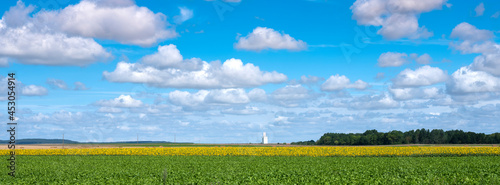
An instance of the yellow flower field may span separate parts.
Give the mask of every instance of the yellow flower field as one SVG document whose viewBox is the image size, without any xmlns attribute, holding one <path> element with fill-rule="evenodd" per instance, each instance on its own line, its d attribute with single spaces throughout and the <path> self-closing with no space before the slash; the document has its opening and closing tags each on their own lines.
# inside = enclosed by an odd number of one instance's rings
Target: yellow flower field
<svg viewBox="0 0 500 185">
<path fill-rule="evenodd" d="M 171 156 L 191 156 L 195 155 L 212 156 L 316 156 L 406 156 L 424 156 L 453 155 L 457 156 L 470 155 L 500 155 L 500 147 L 416 147 L 412 146 L 404 147 L 375 147 L 372 146 L 368 147 L 182 147 L 160 148 L 103 148 L 81 149 L 16 149 L 16 155 L 148 155 Z M 8 155 L 10 150 L 0 150 L 0 155 Z"/>
</svg>

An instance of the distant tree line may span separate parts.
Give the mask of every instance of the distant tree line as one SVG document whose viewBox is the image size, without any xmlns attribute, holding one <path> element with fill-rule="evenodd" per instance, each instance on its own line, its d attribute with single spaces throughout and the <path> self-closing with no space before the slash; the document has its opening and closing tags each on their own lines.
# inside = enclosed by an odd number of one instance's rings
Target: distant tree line
<svg viewBox="0 0 500 185">
<path fill-rule="evenodd" d="M 326 133 L 317 141 L 312 140 L 308 141 L 293 142 L 290 144 L 301 145 L 381 145 L 404 144 L 500 144 L 500 133 L 495 133 L 487 135 L 483 133 L 465 132 L 461 130 L 454 130 L 444 131 L 441 129 L 434 129 L 431 131 L 421 128 L 423 129 L 412 130 L 404 132 L 394 130 L 386 133 L 375 130 L 368 130 L 363 133 L 351 133 L 347 134 L 343 133 Z"/>
</svg>

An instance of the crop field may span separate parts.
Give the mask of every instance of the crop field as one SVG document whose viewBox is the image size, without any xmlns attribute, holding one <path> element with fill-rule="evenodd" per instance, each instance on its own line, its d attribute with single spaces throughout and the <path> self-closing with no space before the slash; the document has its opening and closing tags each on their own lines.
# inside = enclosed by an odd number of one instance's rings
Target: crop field
<svg viewBox="0 0 500 185">
<path fill-rule="evenodd" d="M 0 184 L 423 184 L 500 184 L 500 147 L 478 147 L 450 146 L 442 147 L 420 146 L 402 146 L 396 147 L 376 146 L 374 147 L 178 147 L 156 148 L 103 148 L 81 149 L 26 149 L 16 150 L 16 178 L 8 176 L 8 168 L 1 168 Z M 0 157 L 7 159 L 7 150 L 0 150 Z"/>
<path fill-rule="evenodd" d="M 500 184 L 500 157 L 494 156 L 440 157 L 306 157 L 226 156 L 18 156 L 18 167 L 16 179 L 7 175 L 7 168 L 2 168 L 0 178 L 0 184 L 324 184 L 465 184 Z"/>
<path fill-rule="evenodd" d="M 371 146 L 369 147 L 193 147 L 141 148 L 96 148 L 74 149 L 26 149 L 16 150 L 16 155 L 142 155 L 175 156 L 194 156 L 198 155 L 205 156 L 310 156 L 314 157 L 325 156 L 349 156 L 353 157 L 358 156 L 461 156 L 480 155 L 484 156 L 491 155 L 495 155 L 500 156 L 500 147 L 433 147 L 427 146 L 423 147 L 409 146 L 394 147 L 386 146 L 377 147 Z M 9 150 L 0 150 L 0 155 L 8 155 Z"/>
</svg>

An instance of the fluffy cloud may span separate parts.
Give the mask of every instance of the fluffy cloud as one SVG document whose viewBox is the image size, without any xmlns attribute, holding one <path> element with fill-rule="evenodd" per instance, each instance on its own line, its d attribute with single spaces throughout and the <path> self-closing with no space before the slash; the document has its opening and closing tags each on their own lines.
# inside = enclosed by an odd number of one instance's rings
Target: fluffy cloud
<svg viewBox="0 0 500 185">
<path fill-rule="evenodd" d="M 55 89 L 59 89 L 68 90 L 70 89 L 66 82 L 62 80 L 58 79 L 54 79 L 50 78 L 45 82 L 52 88 Z M 75 82 L 74 85 L 74 90 L 88 90 L 88 89 L 85 84 L 84 84 L 81 82 Z"/>
<path fill-rule="evenodd" d="M 492 14 L 491 18 L 495 18 L 495 19 L 499 17 L 500 17 L 500 11 L 495 12 L 494 14 Z"/>
<path fill-rule="evenodd" d="M 478 70 L 487 72 L 496 76 L 500 76 L 500 51 L 499 53 L 489 54 L 484 54 L 476 57 L 471 65 L 471 69 Z M 500 46 L 500 45 L 496 45 L 499 46 Z"/>
<path fill-rule="evenodd" d="M 84 66 L 97 61 L 107 60 L 111 55 L 100 45 L 93 40 L 88 38 L 84 38 L 76 36 L 69 36 L 63 33 L 55 32 L 49 29 L 40 29 L 47 26 L 39 24 L 35 18 L 28 16 L 35 8 L 31 6 L 26 7 L 20 0 L 17 5 L 9 9 L 4 15 L 0 21 L 0 45 L 3 45 L 0 49 L 0 57 L 5 57 L 12 58 L 21 63 L 27 64 L 46 65 L 63 65 Z"/>
<path fill-rule="evenodd" d="M 273 92 L 270 96 L 272 99 L 272 103 L 282 106 L 287 107 L 297 107 L 303 105 L 306 101 L 315 99 L 321 95 L 319 94 L 318 94 L 311 90 L 307 89 L 300 85 L 288 85 L 286 86 L 278 89 Z"/>
<path fill-rule="evenodd" d="M 402 100 L 421 99 L 429 99 L 444 98 L 445 96 L 444 92 L 443 90 L 436 87 L 432 87 L 430 88 L 390 88 L 389 91 L 393 96 L 395 100 Z"/>
<path fill-rule="evenodd" d="M 471 68 L 475 70 L 479 70 L 487 72 L 496 76 L 500 76 L 500 51 L 499 53 L 485 54 L 476 57 L 471 65 Z M 500 45 L 496 45 L 499 46 L 500 46 Z"/>
<path fill-rule="evenodd" d="M 383 95 L 366 95 L 358 97 L 355 98 L 348 103 L 348 108 L 357 110 L 362 109 L 390 109 L 397 108 L 401 105 L 396 101 L 386 94 L 381 94 Z"/>
<path fill-rule="evenodd" d="M 166 29 L 168 25 L 163 14 L 154 13 L 146 7 L 139 7 L 129 0 L 122 1 L 108 0 L 93 1 L 84 0 L 75 5 L 70 5 L 61 10 L 54 11 L 42 10 L 33 14 L 34 6 L 26 6 L 19 0 L 16 6 L 12 7 L 5 13 L 0 21 L 0 44 L 4 47 L 0 47 L 0 58 L 11 58 L 15 61 L 26 64 L 42 65 L 85 66 L 98 61 L 104 61 L 111 58 L 111 54 L 96 42 L 92 38 L 115 40 L 121 43 L 148 46 L 168 38 L 176 37 L 177 33 L 172 29 Z"/>
<path fill-rule="evenodd" d="M 0 67 L 8 67 L 9 65 L 8 60 L 9 59 L 5 58 L 0 57 Z"/>
<path fill-rule="evenodd" d="M 463 22 L 459 24 L 452 30 L 452 32 L 450 36 L 452 38 L 458 38 L 465 41 L 472 42 L 485 41 L 490 39 L 494 37 L 493 31 L 477 29 L 476 27 L 466 22 Z"/>
<path fill-rule="evenodd" d="M 60 110 L 62 111 L 54 112 L 50 117 L 52 120 L 63 121 L 65 122 L 59 122 L 61 123 L 67 123 L 67 121 L 71 122 L 75 122 L 77 120 L 83 120 L 85 116 L 84 113 L 80 112 L 69 112 L 64 110 Z"/>
<path fill-rule="evenodd" d="M 154 54 L 150 55 L 148 55 L 142 58 L 142 61 L 144 64 L 159 68 L 178 67 L 182 64 L 183 58 L 176 46 L 172 44 L 164 46 L 159 46 L 158 48 L 158 52 Z"/>
<path fill-rule="evenodd" d="M 201 90 L 195 93 L 184 91 L 175 90 L 175 91 L 169 93 L 169 100 L 172 104 L 177 105 L 182 107 L 186 110 L 207 110 L 213 106 L 225 106 L 237 104 L 245 104 L 250 102 L 250 99 L 247 94 L 243 89 L 216 89 L 214 90 Z"/>
<path fill-rule="evenodd" d="M 67 83 L 62 80 L 56 79 L 47 79 L 46 83 L 52 88 L 57 89 L 68 89 Z"/>
<path fill-rule="evenodd" d="M 46 95 L 48 94 L 48 90 L 44 87 L 35 85 L 27 85 L 22 88 L 21 93 L 22 95 L 31 96 L 41 96 Z"/>
<path fill-rule="evenodd" d="M 380 72 L 376 74 L 375 79 L 380 80 L 385 78 L 385 74 L 386 73 Z"/>
<path fill-rule="evenodd" d="M 383 26 L 377 33 L 381 35 L 385 38 L 389 40 L 394 40 L 407 37 L 411 39 L 426 38 L 433 36 L 433 33 L 428 31 L 426 27 L 419 27 L 417 18 L 413 15 L 401 14 L 394 14 L 385 21 Z"/>
<path fill-rule="evenodd" d="M 452 94 L 458 94 L 481 93 L 496 92 L 500 92 L 500 78 L 495 77 L 485 72 L 481 71 L 474 71 L 467 67 L 462 67 L 456 71 L 451 75 L 451 79 L 447 85 L 447 90 Z"/>
<path fill-rule="evenodd" d="M 114 99 L 108 100 L 100 100 L 94 103 L 96 105 L 104 107 L 127 108 L 130 108 L 139 107 L 143 105 L 142 101 L 140 100 L 133 99 L 130 95 L 120 95 L 119 97 Z"/>
<path fill-rule="evenodd" d="M 235 48 L 240 49 L 246 50 L 259 51 L 269 49 L 279 50 L 282 49 L 297 51 L 299 50 L 303 50 L 307 48 L 307 44 L 303 41 L 294 39 L 290 35 L 276 31 L 274 29 L 263 27 L 258 27 L 253 30 L 253 32 L 248 35 L 244 37 L 240 37 L 237 43 L 235 43 Z"/>
<path fill-rule="evenodd" d="M 297 112 L 288 112 L 280 111 L 275 113 L 274 118 L 275 116 L 274 123 L 276 125 L 297 124 L 308 124 L 307 127 L 311 127 L 310 123 L 311 124 L 331 123 L 332 119 L 334 119 L 326 113 L 318 111 L 315 111 L 309 110 L 305 112 L 295 113 Z"/>
<path fill-rule="evenodd" d="M 289 82 L 289 84 L 294 85 L 299 84 L 308 85 L 312 85 L 316 84 L 320 81 L 323 81 L 324 79 L 325 78 L 309 75 L 308 76 L 302 75 L 300 79 L 298 80 L 296 80 L 294 79 Z"/>
<path fill-rule="evenodd" d="M 353 13 L 352 18 L 356 20 L 359 24 L 364 25 L 383 26 L 377 33 L 383 36 L 387 39 L 391 40 L 403 38 L 417 39 L 418 38 L 427 38 L 433 35 L 433 33 L 428 31 L 424 26 L 419 27 L 418 20 L 418 16 L 422 13 L 431 11 L 436 9 L 440 9 L 445 4 L 447 0 L 407 0 L 403 1 L 395 0 L 358 0 L 350 7 Z"/>
<path fill-rule="evenodd" d="M 74 90 L 87 90 L 90 88 L 87 88 L 87 87 L 84 83 L 80 82 L 75 82 L 74 85 L 75 86 Z"/>
<path fill-rule="evenodd" d="M 256 89 L 252 89 L 248 94 L 249 97 L 251 101 L 258 102 L 265 102 L 267 100 L 267 96 L 265 91 L 264 90 L 259 88 L 254 88 Z"/>
<path fill-rule="evenodd" d="M 113 107 L 102 107 L 98 109 L 98 112 L 105 113 L 122 113 L 123 111 L 122 109 Z"/>
<path fill-rule="evenodd" d="M 381 54 L 378 59 L 378 65 L 381 67 L 397 67 L 401 66 L 410 62 L 410 60 L 417 62 L 419 64 L 428 64 L 432 62 L 432 58 L 429 54 L 425 53 L 419 56 L 418 54 L 414 53 L 412 53 L 409 55 L 405 53 L 390 52 L 386 52 Z"/>
<path fill-rule="evenodd" d="M 248 115 L 263 114 L 267 112 L 263 110 L 262 110 L 257 107 L 247 106 L 243 107 L 232 108 L 221 110 L 221 113 L 226 114 L 243 115 Z"/>
<path fill-rule="evenodd" d="M 164 14 L 160 13 L 155 13 L 145 7 L 139 7 L 133 3 L 133 1 L 127 0 L 118 3 L 114 0 L 106 0 L 96 1 L 84 0 L 75 5 L 70 5 L 61 10 L 55 11 L 41 11 L 36 16 L 39 22 L 61 32 L 71 35 L 111 40 L 115 40 L 121 43 L 138 45 L 143 46 L 149 46 L 162 40 L 170 38 L 176 37 L 177 33 L 172 29 L 166 29 L 169 25 Z"/>
<path fill-rule="evenodd" d="M 175 90 L 177 91 L 170 92 L 169 95 L 169 99 L 171 103 L 175 105 L 181 106 L 184 108 L 182 109 L 199 110 L 208 109 L 204 103 L 206 97 L 209 93 L 209 91 L 205 90 L 201 90 L 195 93 L 190 93 L 190 92 Z"/>
<path fill-rule="evenodd" d="M 20 81 L 16 81 L 16 87 L 20 89 L 15 89 L 16 93 L 18 93 L 18 95 L 31 96 L 43 96 L 48 94 L 48 90 L 44 87 L 35 85 L 28 85 L 24 84 Z M 10 91 L 8 88 L 8 77 L 6 77 L 0 76 L 0 101 L 4 101 L 8 100 L 8 93 L 6 92 Z"/>
<path fill-rule="evenodd" d="M 102 124 L 103 120 L 101 116 L 97 114 L 86 112 L 71 112 L 63 110 L 59 110 L 50 114 L 45 114 L 39 113 L 24 117 L 23 120 L 32 123 L 37 123 L 30 126 L 35 126 L 36 130 L 45 130 L 36 127 L 45 124 L 64 126 L 68 126 L 76 129 L 73 130 L 76 135 L 84 130 L 86 125 L 84 124 L 92 123 L 92 125 L 96 124 Z M 80 127 L 76 127 L 70 124 L 78 123 Z M 65 130 L 60 127 L 59 128 L 61 130 Z M 68 127 L 67 130 L 71 130 Z"/>
<path fill-rule="evenodd" d="M 12 58 L 16 59 L 19 62 L 25 64 L 45 65 L 84 66 L 99 61 L 108 59 L 111 55 L 101 46 L 93 40 L 79 37 L 69 37 L 63 34 L 42 33 L 37 31 L 32 24 L 16 28 L 10 28 L 4 25 L 2 21 L 0 21 L 0 43 L 3 47 L 0 48 L 0 56 Z"/>
<path fill-rule="evenodd" d="M 180 11 L 180 15 L 174 17 L 174 20 L 176 24 L 180 24 L 192 18 L 193 16 L 193 11 L 187 8 L 183 7 L 179 7 Z"/>
<path fill-rule="evenodd" d="M 484 5 L 485 4 L 481 2 L 478 6 L 474 9 L 476 13 L 476 16 L 482 16 L 485 10 Z"/>
<path fill-rule="evenodd" d="M 432 62 L 432 59 L 430 55 L 426 53 L 422 54 L 422 55 L 415 58 L 415 61 L 419 64 L 428 64 Z"/>
<path fill-rule="evenodd" d="M 366 89 L 369 85 L 369 84 L 363 81 L 359 80 L 353 83 L 345 76 L 343 75 L 341 76 L 337 74 L 338 75 L 333 75 L 328 78 L 321 86 L 321 90 L 324 91 L 337 91 L 342 90 L 348 88 L 352 88 L 360 90 Z"/>
<path fill-rule="evenodd" d="M 378 59 L 378 65 L 381 67 L 398 67 L 408 62 L 408 60 L 406 59 L 408 55 L 405 53 L 390 52 L 386 52 L 381 54 Z"/>
<path fill-rule="evenodd" d="M 269 83 L 281 83 L 286 81 L 287 77 L 283 74 L 275 72 L 266 72 L 262 71 L 251 63 L 245 64 L 239 59 L 230 59 L 221 64 L 217 61 L 210 63 L 194 58 L 192 59 L 182 60 L 182 56 L 178 55 L 178 49 L 173 45 L 159 47 L 159 52 L 152 55 L 146 56 L 142 59 L 142 63 L 130 63 L 122 62 L 118 63 L 115 71 L 111 72 L 105 71 L 103 75 L 105 79 L 111 82 L 119 82 L 142 83 L 152 86 L 166 88 L 193 88 L 197 89 L 206 88 L 230 88 L 260 86 Z"/>
<path fill-rule="evenodd" d="M 451 33 L 451 37 L 460 39 L 461 41 L 449 44 L 453 47 L 463 53 L 480 53 L 481 55 L 477 56 L 474 61 L 471 65 L 471 69 L 483 71 L 487 72 L 496 76 L 500 76 L 500 45 L 493 40 L 495 36 L 493 32 L 488 30 L 483 30 L 479 29 L 474 26 L 464 22 L 456 26 Z"/>
<path fill-rule="evenodd" d="M 429 106 L 427 102 L 419 102 L 411 101 L 408 101 L 404 102 L 404 103 L 402 107 L 404 109 L 420 109 L 429 108 Z"/>
<path fill-rule="evenodd" d="M 242 89 L 217 89 L 215 90 L 211 90 L 207 95 L 204 100 L 206 102 L 212 104 L 223 104 L 221 105 L 228 104 L 245 104 L 250 102 L 250 100 L 248 96 L 244 90 Z"/>
<path fill-rule="evenodd" d="M 392 80 L 395 87 L 399 88 L 402 87 L 412 87 L 425 86 L 432 85 L 437 83 L 444 82 L 449 78 L 446 72 L 436 67 L 431 67 L 427 65 L 414 70 L 406 69 L 401 72 Z"/>
</svg>

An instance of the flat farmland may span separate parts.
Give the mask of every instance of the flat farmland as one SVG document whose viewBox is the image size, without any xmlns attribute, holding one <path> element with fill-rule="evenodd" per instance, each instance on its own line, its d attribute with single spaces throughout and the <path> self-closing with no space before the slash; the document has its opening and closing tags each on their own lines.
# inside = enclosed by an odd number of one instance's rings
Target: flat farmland
<svg viewBox="0 0 500 185">
<path fill-rule="evenodd" d="M 101 143 L 97 144 L 65 144 L 64 146 L 61 144 L 20 144 L 16 145 L 16 149 L 59 149 L 66 148 L 64 149 L 98 148 L 138 148 L 161 147 L 266 147 L 281 146 L 279 147 L 286 146 L 298 146 L 296 145 L 283 145 L 271 144 L 267 145 L 259 144 L 203 144 L 181 143 L 142 143 L 138 144 L 132 143 Z M 7 145 L 1 145 L 0 150 L 4 150 L 8 149 Z M 484 145 L 487 146 L 492 146 L 490 145 Z"/>
<path fill-rule="evenodd" d="M 203 144 L 181 143 L 142 143 L 138 144 L 132 143 L 100 143 L 98 144 L 65 144 L 64 146 L 61 144 L 20 144 L 16 145 L 16 149 L 60 149 L 64 148 L 69 149 L 96 148 L 139 148 L 162 147 L 322 147 L 319 145 L 296 145 L 274 144 L 265 144 L 267 145 L 259 144 Z M 354 146 L 337 146 L 340 147 L 376 147 L 380 146 L 401 147 L 414 146 L 419 147 L 427 147 L 425 146 L 434 147 L 498 147 L 498 144 L 408 144 L 406 145 L 376 145 Z M 0 145 L 0 150 L 4 150 L 8 149 L 7 145 Z"/>
<path fill-rule="evenodd" d="M 16 179 L 7 175 L 7 168 L 2 168 L 0 177 L 0 184 L 500 184 L 500 157 L 496 156 L 437 157 L 291 157 L 229 156 L 17 156 L 18 167 Z"/>
<path fill-rule="evenodd" d="M 428 145 L 416 146 L 391 146 L 323 147 L 319 146 L 309 147 L 281 147 L 277 146 L 263 147 L 244 145 L 198 145 L 197 147 L 180 145 L 173 147 L 136 146 L 132 147 L 121 145 L 120 146 L 78 147 L 63 149 L 49 147 L 45 149 L 16 149 L 16 178 L 8 176 L 8 168 L 0 168 L 0 184 L 500 184 L 500 147 L 489 145 L 470 146 L 458 145 L 432 146 Z M 0 157 L 7 159 L 8 150 L 0 150 Z M 3 160 L 6 167 L 9 160 Z"/>
</svg>

